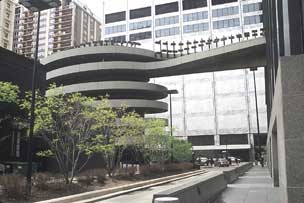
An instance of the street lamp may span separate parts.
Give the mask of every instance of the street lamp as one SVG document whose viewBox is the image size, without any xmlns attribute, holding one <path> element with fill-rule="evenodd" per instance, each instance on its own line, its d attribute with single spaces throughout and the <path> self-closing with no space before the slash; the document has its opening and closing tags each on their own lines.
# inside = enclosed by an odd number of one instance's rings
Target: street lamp
<svg viewBox="0 0 304 203">
<path fill-rule="evenodd" d="M 258 106 L 257 98 L 256 83 L 255 70 L 256 72 L 257 68 L 250 68 L 250 71 L 254 72 L 253 73 L 254 86 L 255 98 L 256 111 L 257 125 L 257 135 L 258 135 L 257 137 L 259 149 L 259 157 L 261 154 L 261 148 L 260 133 L 259 119 Z"/>
<path fill-rule="evenodd" d="M 172 123 L 172 96 L 170 95 L 174 94 L 178 94 L 178 92 L 175 88 L 174 90 L 167 90 L 167 94 L 169 94 L 170 111 L 170 133 L 171 137 L 173 136 Z M 173 162 L 173 139 L 171 142 L 171 162 Z"/>
<path fill-rule="evenodd" d="M 35 46 L 34 61 L 32 77 L 32 85 L 31 87 L 32 91 L 31 100 L 30 121 L 29 135 L 28 140 L 27 159 L 28 163 L 27 172 L 27 177 L 26 192 L 27 196 L 31 196 L 31 188 L 32 180 L 31 182 L 32 172 L 32 141 L 34 125 L 35 117 L 34 113 L 35 111 L 35 102 L 36 96 L 35 92 L 36 86 L 37 62 L 38 54 L 39 39 L 40 19 L 40 11 L 52 8 L 59 7 L 61 4 L 60 0 L 43 0 L 39 1 L 35 0 L 19 0 L 19 3 L 28 9 L 32 12 L 38 12 L 37 23 L 37 30 Z"/>
</svg>

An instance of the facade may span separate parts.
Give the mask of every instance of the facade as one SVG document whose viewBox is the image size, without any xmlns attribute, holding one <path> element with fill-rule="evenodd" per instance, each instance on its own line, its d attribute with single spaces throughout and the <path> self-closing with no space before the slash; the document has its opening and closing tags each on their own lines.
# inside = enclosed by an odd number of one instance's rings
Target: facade
<svg viewBox="0 0 304 203">
<path fill-rule="evenodd" d="M 243 70 L 205 73 L 157 78 L 152 78 L 151 82 L 163 85 L 169 89 L 176 89 L 179 93 L 172 96 L 173 124 L 176 128 L 175 135 L 188 140 L 192 142 L 194 150 L 208 156 L 216 156 L 227 149 L 231 155 L 240 156 L 245 159 L 253 158 L 253 146 L 257 144 L 256 139 L 257 127 L 255 101 L 253 83 L 253 74 L 245 65 Z M 115 0 L 104 2 L 103 38 L 119 41 L 137 41 L 141 43 L 141 47 L 151 49 L 155 51 L 161 51 L 157 41 L 168 42 L 171 50 L 171 43 L 190 42 L 190 48 L 194 41 L 213 39 L 227 37 L 239 34 L 243 35 L 254 30 L 260 31 L 263 26 L 262 19 L 262 0 L 239 1 L 235 0 L 226 0 L 222 1 L 212 0 L 165 0 L 150 0 L 140 1 L 130 0 L 126 1 Z M 267 130 L 267 115 L 265 95 L 264 68 L 259 68 L 256 73 L 260 131 L 263 135 L 264 143 Z M 169 112 L 167 112 L 155 116 L 169 119 Z M 218 44 L 210 43 L 211 48 L 215 48 Z M 167 48 L 164 43 L 161 48 Z M 231 42 L 227 39 L 226 44 Z M 168 98 L 164 101 L 169 102 Z"/>
<path fill-rule="evenodd" d="M 14 14 L 15 4 L 13 0 L 3 0 L 1 1 L 0 2 L 0 46 L 10 50 L 12 50 L 13 44 L 13 40 L 14 20 Z"/>
<path fill-rule="evenodd" d="M 46 10 L 41 13 L 38 54 L 39 58 L 43 58 L 53 53 L 64 50 L 72 46 L 76 46 L 82 43 L 98 40 L 101 38 L 101 23 L 89 9 L 76 0 L 71 1 L 62 1 L 62 6 L 58 8 Z M 30 12 L 22 6 L 17 6 L 15 14 L 14 50 L 14 51 L 27 57 L 33 57 L 34 47 L 36 35 L 37 19 L 37 15 Z"/>
<path fill-rule="evenodd" d="M 303 80 L 304 76 L 303 66 L 304 60 L 304 5 L 302 0 L 268 0 L 264 2 L 265 23 L 267 46 L 266 92 L 267 98 L 267 104 L 269 111 L 269 115 L 268 119 L 269 125 L 269 130 L 267 140 L 268 156 L 269 168 L 273 178 L 274 186 L 279 187 L 282 203 L 297 203 L 304 202 L 304 173 L 303 169 L 304 163 L 304 124 L 304 84 Z"/>
<path fill-rule="evenodd" d="M 26 139 L 23 138 L 27 136 L 27 128 L 25 123 L 20 123 L 26 116 L 17 106 L 17 105 L 0 102 L 0 162 L 5 163 L 14 161 L 23 162 L 27 161 L 27 146 Z M 32 75 L 33 69 L 33 60 L 24 57 L 17 54 L 13 52 L 0 47 L 0 81 L 9 82 L 13 84 L 18 85 L 20 90 L 20 97 L 24 96 L 25 92 L 31 90 Z M 46 74 L 43 69 L 39 69 L 37 73 L 37 85 L 42 93 L 45 88 L 45 78 Z M 37 151 L 41 150 L 41 140 L 37 139 L 33 139 L 34 145 Z M 36 162 L 42 159 L 34 155 L 34 161 Z M 11 167 L 6 169 L 8 173 L 13 172 Z M 19 118 L 17 123 L 15 117 Z"/>
</svg>

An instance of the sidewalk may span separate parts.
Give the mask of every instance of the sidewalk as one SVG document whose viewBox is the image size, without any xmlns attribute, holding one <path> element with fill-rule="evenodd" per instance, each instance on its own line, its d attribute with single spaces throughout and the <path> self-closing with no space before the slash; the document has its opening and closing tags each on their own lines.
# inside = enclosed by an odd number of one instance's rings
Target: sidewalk
<svg viewBox="0 0 304 203">
<path fill-rule="evenodd" d="M 265 167 L 263 168 L 259 166 L 255 166 L 236 181 L 232 184 L 228 185 L 227 189 L 212 203 L 280 203 L 279 196 L 279 192 L 278 188 L 274 188 L 272 185 L 272 181 L 269 174 L 268 169 Z"/>
</svg>

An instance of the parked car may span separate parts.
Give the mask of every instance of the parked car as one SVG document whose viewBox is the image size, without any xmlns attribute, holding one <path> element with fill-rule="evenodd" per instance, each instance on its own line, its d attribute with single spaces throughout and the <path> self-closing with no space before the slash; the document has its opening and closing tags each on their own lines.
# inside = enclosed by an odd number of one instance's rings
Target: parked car
<svg viewBox="0 0 304 203">
<path fill-rule="evenodd" d="M 195 161 L 195 165 L 197 165 L 202 166 L 207 165 L 208 161 L 208 158 L 206 157 L 197 157 Z"/>
<path fill-rule="evenodd" d="M 229 165 L 229 163 L 227 159 L 225 158 L 220 158 L 215 162 L 215 166 L 220 167 L 228 167 Z"/>
</svg>

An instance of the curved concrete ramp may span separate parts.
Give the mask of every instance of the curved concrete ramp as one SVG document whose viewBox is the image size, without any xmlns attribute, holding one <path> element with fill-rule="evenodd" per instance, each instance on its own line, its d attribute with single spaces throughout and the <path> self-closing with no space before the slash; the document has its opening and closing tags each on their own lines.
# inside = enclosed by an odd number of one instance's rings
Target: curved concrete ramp
<svg viewBox="0 0 304 203">
<path fill-rule="evenodd" d="M 187 74 L 208 72 L 228 70 L 249 68 L 254 67 L 261 67 L 266 66 L 266 42 L 264 37 L 248 40 L 237 43 L 232 44 L 202 52 L 194 53 L 184 56 L 176 58 L 163 61 L 155 62 L 151 62 L 147 63 L 146 69 L 148 72 L 150 77 L 157 77 L 177 75 Z"/>
</svg>

